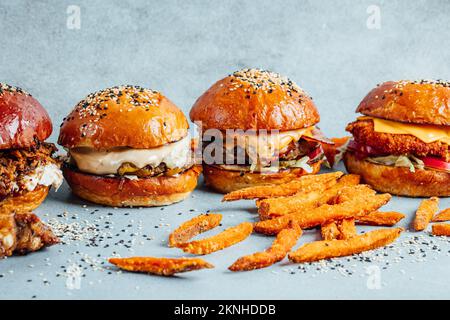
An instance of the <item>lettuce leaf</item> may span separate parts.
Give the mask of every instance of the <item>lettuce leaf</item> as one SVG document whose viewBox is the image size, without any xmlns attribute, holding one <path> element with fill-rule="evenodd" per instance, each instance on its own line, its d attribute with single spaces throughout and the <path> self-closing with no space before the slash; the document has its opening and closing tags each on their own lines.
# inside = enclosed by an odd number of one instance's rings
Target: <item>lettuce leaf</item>
<svg viewBox="0 0 450 320">
<path fill-rule="evenodd" d="M 369 157 L 366 159 L 370 162 L 390 166 L 400 167 L 404 167 L 409 168 L 410 171 L 414 173 L 417 169 L 424 170 L 424 165 L 423 161 L 412 155 L 388 155 L 390 156 L 373 157 Z"/>
</svg>

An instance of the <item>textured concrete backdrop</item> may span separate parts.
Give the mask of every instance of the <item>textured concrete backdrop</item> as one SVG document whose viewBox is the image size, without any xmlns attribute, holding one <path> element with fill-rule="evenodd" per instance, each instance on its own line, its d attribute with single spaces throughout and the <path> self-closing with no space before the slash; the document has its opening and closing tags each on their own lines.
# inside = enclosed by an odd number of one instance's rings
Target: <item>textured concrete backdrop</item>
<svg viewBox="0 0 450 320">
<path fill-rule="evenodd" d="M 55 123 L 54 141 L 61 120 L 77 102 L 92 91 L 119 84 L 135 84 L 150 87 L 161 91 L 187 112 L 197 97 L 215 81 L 236 70 L 245 67 L 267 68 L 289 76 L 313 96 L 322 115 L 322 128 L 329 135 L 342 135 L 347 122 L 354 118 L 354 110 L 361 99 L 376 83 L 386 80 L 409 78 L 437 78 L 450 79 L 450 0 L 385 1 L 377 0 L 243 1 L 239 0 L 129 1 L 36 0 L 22 1 L 0 0 L 0 28 L 2 32 L 0 59 L 0 81 L 20 86 L 32 93 L 50 111 Z M 66 22 L 72 16 L 66 9 L 71 5 L 80 6 L 81 29 L 69 29 Z M 366 22 L 371 15 L 367 10 L 373 4 L 380 8 L 380 29 L 369 29 Z"/>
<path fill-rule="evenodd" d="M 386 80 L 410 78 L 441 78 L 450 80 L 450 43 L 449 34 L 450 0 L 402 1 L 361 0 L 317 1 L 196 0 L 172 1 L 29 0 L 0 0 L 0 80 L 27 89 L 50 111 L 55 123 L 54 142 L 59 123 L 78 101 L 92 91 L 119 84 L 136 84 L 160 90 L 187 112 L 197 97 L 214 82 L 237 69 L 248 67 L 268 68 L 286 75 L 297 82 L 313 96 L 322 114 L 322 129 L 331 136 L 344 134 L 345 125 L 355 117 L 354 111 L 358 103 L 375 84 Z M 0 298 L 125 299 L 228 299 L 374 298 L 378 299 L 421 298 L 449 298 L 450 261 L 449 244 L 444 240 L 425 247 L 430 259 L 424 261 L 420 246 L 403 246 L 413 235 L 405 232 L 396 249 L 388 250 L 390 257 L 376 259 L 370 263 L 344 259 L 335 271 L 312 267 L 305 272 L 285 263 L 254 272 L 232 274 L 226 269 L 237 257 L 266 249 L 273 239 L 256 235 L 228 250 L 224 250 L 207 257 L 217 268 L 167 279 L 136 274 L 111 273 L 100 264 L 117 251 L 123 256 L 181 256 L 180 252 L 168 250 L 165 242 L 170 231 L 190 216 L 208 210 L 224 213 L 223 228 L 251 219 L 248 212 L 254 212 L 253 204 L 234 203 L 225 205 L 220 203 L 221 196 L 210 192 L 201 186 L 184 202 L 165 208 L 153 208 L 138 210 L 122 209 L 114 211 L 83 202 L 71 196 L 66 184 L 57 193 L 52 192 L 46 202 L 36 212 L 46 219 L 55 218 L 65 225 L 74 220 L 84 226 L 88 223 L 99 225 L 99 235 L 82 234 L 87 238 L 22 257 L 16 257 L 0 262 Z M 408 229 L 420 199 L 394 198 L 385 209 L 405 212 L 409 216 L 399 224 Z M 84 271 L 80 290 L 68 290 L 64 269 L 73 264 L 82 266 Z M 380 287 L 373 286 L 365 268 L 379 266 Z M 80 8 L 81 29 L 72 29 L 73 8 Z M 298 245 L 318 239 L 316 232 L 306 230 Z M 370 29 L 373 13 L 380 8 L 380 29 Z M 115 237 L 101 242 L 98 237 L 108 234 L 109 229 Z M 139 239 L 144 232 L 153 238 L 140 244 Z M 441 199 L 441 208 L 450 207 L 449 199 Z M 91 246 L 91 237 L 99 243 Z M 421 239 L 431 241 L 425 233 Z M 411 255 L 410 248 L 414 248 L 416 255 Z"/>
</svg>

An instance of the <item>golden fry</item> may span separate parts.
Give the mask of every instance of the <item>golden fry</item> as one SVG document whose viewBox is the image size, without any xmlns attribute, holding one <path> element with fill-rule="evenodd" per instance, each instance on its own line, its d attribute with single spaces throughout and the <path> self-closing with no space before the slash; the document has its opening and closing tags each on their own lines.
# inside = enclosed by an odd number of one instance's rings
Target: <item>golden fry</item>
<svg viewBox="0 0 450 320">
<path fill-rule="evenodd" d="M 393 242 L 400 234 L 404 230 L 401 228 L 394 228 L 392 229 L 380 229 L 369 232 L 362 235 L 358 235 L 346 240 L 317 241 L 315 242 L 305 244 L 296 251 L 289 254 L 289 259 L 293 262 L 298 263 L 318 261 L 319 260 L 345 256 L 355 254 L 385 246 Z"/>
<path fill-rule="evenodd" d="M 438 224 L 434 224 L 432 227 L 432 234 L 436 236 L 450 236 L 450 224 L 445 223 L 442 223 Z"/>
<path fill-rule="evenodd" d="M 229 267 L 229 270 L 234 271 L 248 271 L 267 267 L 284 259 L 287 254 L 296 243 L 302 234 L 302 230 L 295 224 L 281 231 L 277 236 L 270 248 L 263 252 L 256 253 L 246 256 L 240 258 Z"/>
<path fill-rule="evenodd" d="M 208 268 L 214 268 L 213 265 L 201 259 L 195 258 L 167 258 L 145 257 L 131 257 L 129 258 L 110 258 L 108 261 L 121 269 L 132 272 L 140 272 L 165 276 L 171 276 L 177 273 L 179 273 Z"/>
<path fill-rule="evenodd" d="M 258 207 L 258 212 L 261 220 L 265 220 L 274 218 L 293 213 L 306 212 L 330 201 L 337 196 L 342 189 L 346 187 L 358 185 L 360 181 L 360 177 L 357 175 L 345 175 L 339 179 L 337 183 L 325 190 L 318 190 L 307 193 L 300 193 L 293 196 L 261 200 L 257 203 Z"/>
<path fill-rule="evenodd" d="M 331 221 L 321 226 L 321 235 L 323 240 L 332 240 L 337 239 L 340 233 L 337 223 L 335 221 Z"/>
<path fill-rule="evenodd" d="M 323 190 L 325 186 L 335 183 L 337 179 L 344 174 L 341 172 L 334 172 L 332 173 L 313 175 L 309 175 L 303 176 L 297 179 L 284 184 L 274 185 L 270 185 L 250 187 L 231 192 L 225 195 L 222 201 L 233 201 L 247 199 L 245 200 L 256 199 L 262 199 L 294 195 L 299 192 L 310 192 L 314 190 Z"/>
<path fill-rule="evenodd" d="M 364 225 L 379 226 L 392 226 L 396 224 L 406 216 L 402 213 L 390 211 L 392 212 L 385 212 L 375 211 L 363 216 L 359 217 L 357 223 L 358 224 Z"/>
<path fill-rule="evenodd" d="M 416 231 L 420 231 L 424 230 L 432 219 L 435 214 L 438 210 L 439 198 L 435 197 L 431 197 L 430 199 L 423 200 L 420 205 L 417 211 L 416 212 L 416 216 L 413 224 L 414 228 Z"/>
<path fill-rule="evenodd" d="M 210 213 L 211 214 L 203 214 L 183 223 L 175 230 L 170 234 L 169 239 L 169 247 L 175 247 L 182 243 L 188 242 L 192 238 L 196 236 L 201 233 L 205 232 L 214 228 L 218 226 L 222 219 L 222 215 Z"/>
<path fill-rule="evenodd" d="M 326 223 L 320 227 L 320 234 L 322 235 L 322 239 L 325 240 L 333 240 L 338 238 L 340 233 L 339 229 L 336 222 L 335 221 L 331 221 Z"/>
<path fill-rule="evenodd" d="M 450 208 L 447 208 L 438 213 L 432 220 L 433 222 L 437 222 L 450 221 Z"/>
<path fill-rule="evenodd" d="M 272 235 L 276 234 L 288 226 L 291 221 L 297 223 L 302 229 L 306 229 L 327 223 L 327 222 L 346 219 L 358 218 L 376 210 L 388 202 L 391 198 L 391 194 L 371 195 L 361 195 L 355 190 L 355 195 L 352 200 L 333 205 L 326 204 L 307 212 L 285 215 L 275 219 L 258 222 L 255 226 L 255 231 L 263 234 Z"/>
<path fill-rule="evenodd" d="M 339 240 L 344 240 L 349 239 L 356 235 L 357 233 L 356 227 L 354 219 L 344 219 L 338 223 L 339 234 L 338 237 Z"/>
<path fill-rule="evenodd" d="M 178 247 L 184 251 L 189 253 L 203 255 L 218 251 L 231 246 L 244 240 L 252 233 L 253 229 L 253 224 L 249 222 L 244 222 L 236 226 L 229 228 L 222 232 L 212 237 L 200 240 L 184 243 L 179 244 Z"/>
</svg>

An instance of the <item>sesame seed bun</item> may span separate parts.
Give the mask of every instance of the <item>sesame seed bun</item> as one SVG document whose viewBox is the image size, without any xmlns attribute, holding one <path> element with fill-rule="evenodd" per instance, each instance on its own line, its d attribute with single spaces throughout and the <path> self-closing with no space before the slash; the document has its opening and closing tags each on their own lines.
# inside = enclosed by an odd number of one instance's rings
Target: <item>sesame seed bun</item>
<svg viewBox="0 0 450 320">
<path fill-rule="evenodd" d="M 303 169 L 299 168 L 286 169 L 275 173 L 256 173 L 236 171 L 227 170 L 217 167 L 217 166 L 203 165 L 203 173 L 206 185 L 221 193 L 227 193 L 244 188 L 258 185 L 279 184 L 286 183 L 294 179 L 308 174 Z M 311 174 L 317 174 L 320 170 L 321 161 L 311 164 L 313 171 Z"/>
<path fill-rule="evenodd" d="M 195 121 L 202 121 L 202 129 L 217 129 L 221 130 L 232 129 L 269 129 L 285 131 L 299 129 L 312 126 L 320 121 L 319 114 L 311 98 L 299 87 L 289 79 L 272 72 L 255 69 L 243 69 L 217 82 L 197 99 L 190 112 L 190 120 Z"/>
<path fill-rule="evenodd" d="M 189 126 L 186 118 L 181 110 L 159 92 L 135 86 L 118 86 L 99 91 L 91 94 L 77 104 L 73 111 L 62 122 L 58 143 L 66 148 L 87 147 L 102 150 L 118 147 L 127 147 L 139 149 L 145 149 L 157 147 L 180 140 L 187 135 Z"/>
<path fill-rule="evenodd" d="M 81 198 L 89 201 L 95 203 L 116 207 L 142 206 L 147 207 L 167 205 L 178 202 L 186 198 L 195 188 L 197 184 L 197 179 L 201 172 L 201 167 L 195 166 L 177 176 L 171 177 L 161 176 L 131 180 L 124 178 L 101 176 L 86 174 L 72 169 L 68 167 L 63 168 L 63 173 L 74 194 Z"/>
<path fill-rule="evenodd" d="M 429 124 L 450 126 L 450 83 L 441 81 L 391 81 L 383 83 L 372 90 L 362 101 L 356 111 L 366 115 L 400 122 L 422 124 Z"/>
<path fill-rule="evenodd" d="M 40 185 L 32 191 L 23 192 L 22 194 L 8 197 L 2 201 L 0 201 L 0 215 L 3 214 L 12 212 L 19 213 L 30 212 L 39 207 L 46 198 L 49 192 L 50 187 Z"/>
<path fill-rule="evenodd" d="M 48 114 L 39 102 L 28 93 L 19 88 L 0 83 L 0 150 L 22 148 L 27 148 L 34 145 L 37 141 L 43 141 L 51 135 L 52 131 L 52 123 Z"/>
<path fill-rule="evenodd" d="M 428 197 L 435 196 L 446 197 L 450 196 L 450 174 L 442 171 L 426 170 L 422 170 L 416 169 L 415 173 L 410 172 L 409 168 L 389 166 L 372 163 L 363 159 L 359 159 L 351 152 L 347 151 L 344 155 L 344 162 L 348 172 L 361 175 L 362 181 L 370 185 L 377 191 L 390 193 L 396 195 L 414 197 Z"/>
</svg>

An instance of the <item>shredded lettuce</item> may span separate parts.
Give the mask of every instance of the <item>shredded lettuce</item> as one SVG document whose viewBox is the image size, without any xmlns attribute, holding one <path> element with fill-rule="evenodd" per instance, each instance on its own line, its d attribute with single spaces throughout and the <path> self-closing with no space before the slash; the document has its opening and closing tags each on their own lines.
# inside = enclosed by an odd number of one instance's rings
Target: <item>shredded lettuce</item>
<svg viewBox="0 0 450 320">
<path fill-rule="evenodd" d="M 414 173 L 418 169 L 423 170 L 425 166 L 423 161 L 413 155 L 388 155 L 390 156 L 372 157 L 367 158 L 368 161 L 373 163 L 385 165 L 390 166 L 400 167 L 404 167 L 409 168 L 410 171 Z"/>
<path fill-rule="evenodd" d="M 300 159 L 296 160 L 284 161 L 280 161 L 280 167 L 287 168 L 301 168 L 307 172 L 307 173 L 311 173 L 313 172 L 313 168 L 307 163 L 311 160 L 310 159 L 308 156 L 305 156 Z"/>
</svg>

